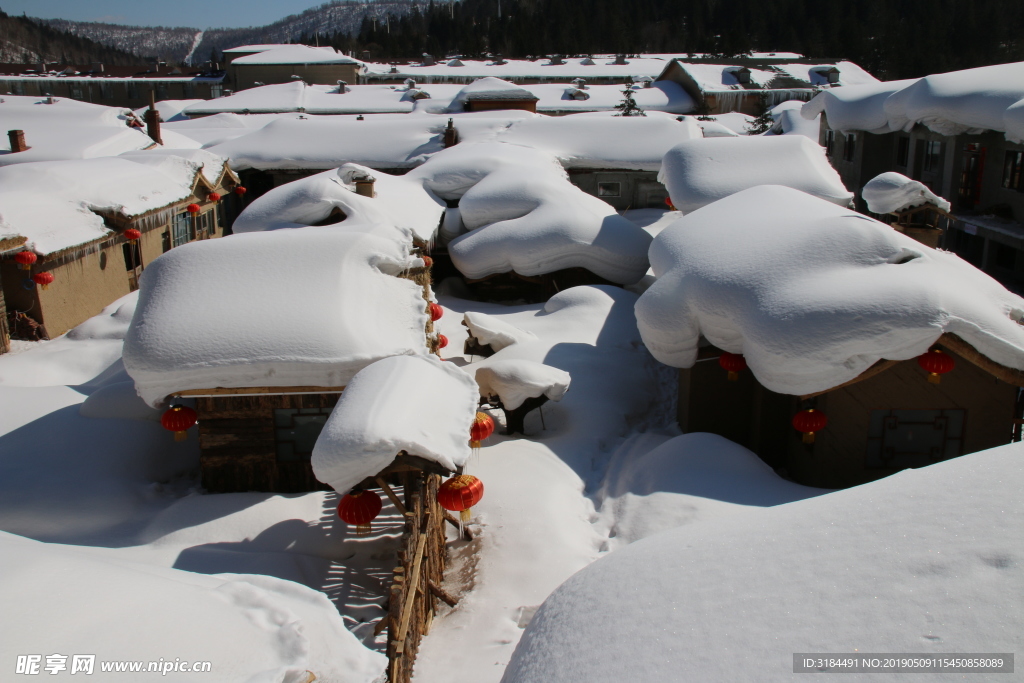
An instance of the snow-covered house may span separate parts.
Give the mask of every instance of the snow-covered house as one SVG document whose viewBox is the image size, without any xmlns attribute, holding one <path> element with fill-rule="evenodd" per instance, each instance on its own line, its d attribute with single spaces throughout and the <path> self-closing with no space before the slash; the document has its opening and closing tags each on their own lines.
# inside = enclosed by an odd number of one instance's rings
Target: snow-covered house
<svg viewBox="0 0 1024 683">
<path fill-rule="evenodd" d="M 949 198 L 954 219 L 942 245 L 1018 291 L 1024 286 L 1024 107 L 1024 63 L 1010 63 L 929 76 L 919 79 L 826 90 L 805 106 L 802 113 L 809 118 L 822 114 L 820 140 L 849 188 L 859 193 L 869 180 L 891 170 L 926 185 L 934 194 Z M 867 210 L 863 201 L 857 207 Z"/>
<path fill-rule="evenodd" d="M 476 80 L 462 88 L 452 101 L 450 107 L 456 111 L 460 110 L 468 112 L 503 110 L 522 110 L 536 113 L 539 98 L 529 90 L 507 81 L 494 77 L 484 77 Z"/>
<path fill-rule="evenodd" d="M 688 214 L 659 234 L 649 250 L 657 282 L 641 296 L 635 310 L 646 347 L 662 362 L 680 368 L 679 421 L 684 431 L 713 431 L 747 447 L 800 483 L 829 487 L 847 486 L 1009 442 L 1022 415 L 1017 396 L 1024 379 L 1024 300 L 954 255 L 930 248 L 866 216 L 787 187 L 759 186 L 736 193 Z"/>
<path fill-rule="evenodd" d="M 151 263 L 142 280 L 138 307 L 124 342 L 124 363 L 142 398 L 155 407 L 194 397 L 200 425 L 201 468 L 204 487 L 212 491 L 307 491 L 322 487 L 311 470 L 310 455 L 322 428 L 346 385 L 365 366 L 393 355 L 427 355 L 431 320 L 422 282 L 415 281 L 424 263 L 411 254 L 411 241 L 397 237 L 400 231 L 354 218 L 342 225 L 285 229 L 236 234 L 229 239 L 202 242 L 175 249 Z M 198 307 L 189 291 L 217 292 Z"/>
<path fill-rule="evenodd" d="M 888 215 L 890 223 L 894 229 L 908 235 L 932 248 L 937 248 L 947 223 L 953 217 L 949 212 L 951 206 L 948 201 L 936 195 L 925 185 L 896 172 L 886 172 L 869 181 L 862 190 L 862 196 L 870 212 L 877 215 Z"/>
<path fill-rule="evenodd" d="M 335 84 L 339 81 L 354 83 L 365 70 L 363 63 L 338 52 L 333 48 L 291 44 L 271 47 L 233 58 L 228 65 L 228 79 L 236 91 L 259 85 L 285 83 L 300 79 L 309 83 Z"/>
<path fill-rule="evenodd" d="M 138 279 L 145 266 L 162 253 L 187 242 L 221 236 L 227 209 L 215 197 L 229 195 L 238 183 L 224 159 L 200 150 L 157 150 L 132 152 L 118 157 L 23 163 L 0 168 L 0 238 L 23 238 L 21 246 L 0 255 L 0 277 L 14 334 L 31 338 L 54 338 L 95 314 L 116 299 L 138 288 Z"/>
<path fill-rule="evenodd" d="M 765 105 L 772 107 L 789 100 L 810 100 L 821 88 L 876 83 L 876 79 L 856 64 L 846 61 L 829 63 L 782 59 L 755 59 L 737 60 L 732 63 L 716 63 L 712 61 L 693 62 L 671 59 L 654 82 L 670 81 L 679 84 L 695 102 L 701 103 L 701 110 L 709 115 L 736 111 L 757 116 Z"/>
</svg>

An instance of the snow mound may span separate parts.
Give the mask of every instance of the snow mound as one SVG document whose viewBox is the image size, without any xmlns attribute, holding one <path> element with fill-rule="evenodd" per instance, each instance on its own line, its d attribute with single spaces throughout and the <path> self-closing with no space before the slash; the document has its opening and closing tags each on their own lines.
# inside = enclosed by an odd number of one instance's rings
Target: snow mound
<svg viewBox="0 0 1024 683">
<path fill-rule="evenodd" d="M 916 82 L 917 79 L 909 79 L 827 89 L 818 94 L 801 108 L 801 116 L 806 119 L 815 119 L 824 113 L 831 129 L 841 131 L 858 130 L 881 134 L 891 132 L 898 129 L 891 127 L 884 108 L 885 101 L 894 93 Z"/>
<path fill-rule="evenodd" d="M 701 129 L 704 138 L 727 137 L 739 137 L 740 133 L 736 132 L 732 129 L 723 124 L 713 120 L 702 121 L 698 119 L 697 123 Z"/>
<path fill-rule="evenodd" d="M 798 100 L 789 100 L 771 108 L 771 115 L 774 121 L 774 126 L 764 135 L 802 135 L 817 143 L 820 129 L 820 117 L 815 117 L 808 119 L 802 116 L 802 107 L 806 104 Z"/>
<path fill-rule="evenodd" d="M 475 338 L 480 345 L 489 345 L 496 352 L 512 344 L 537 340 L 536 334 L 523 330 L 497 317 L 483 313 L 470 311 L 464 314 L 464 324 L 468 329 L 471 337 Z"/>
<path fill-rule="evenodd" d="M 414 263 L 405 246 L 392 239 L 326 226 L 235 235 L 230 238 L 190 243 L 169 251 L 151 263 L 142 277 L 138 306 L 124 342 L 124 364 L 143 398 L 154 407 L 175 391 L 221 387 L 297 386 L 343 386 L 365 365 L 392 355 L 419 355 L 427 352 L 424 330 L 427 319 L 421 286 L 395 276 Z M 210 293 L 201 307 L 186 292 Z"/>
<path fill-rule="evenodd" d="M 936 195 L 926 185 L 895 172 L 886 172 L 877 176 L 864 185 L 862 192 L 862 196 L 871 212 L 879 214 L 893 213 L 924 204 L 931 204 L 945 211 L 950 211 L 951 203 Z"/>
<path fill-rule="evenodd" d="M 686 141 L 671 149 L 664 157 L 659 179 L 668 189 L 674 206 L 685 214 L 747 188 L 769 183 L 787 186 L 816 196 L 842 206 L 847 206 L 853 196 L 844 186 L 837 172 L 832 168 L 820 146 L 803 136 L 754 136 L 738 138 L 702 139 Z"/>
<path fill-rule="evenodd" d="M 459 110 L 465 107 L 466 103 L 471 100 L 538 100 L 537 96 L 528 90 L 513 83 L 491 76 L 477 79 L 462 88 L 451 102 L 450 109 Z"/>
<path fill-rule="evenodd" d="M 674 367 L 690 367 L 695 362 L 700 336 L 726 351 L 743 354 L 759 382 L 774 392 L 801 395 L 827 390 L 854 378 L 880 359 L 907 360 L 925 352 L 944 333 L 957 334 L 994 362 L 1024 370 L 1024 330 L 1017 321 L 1024 319 L 1024 300 L 951 253 L 931 249 L 877 221 L 788 187 L 762 186 L 739 192 L 682 218 L 657 236 L 651 248 L 651 262 L 657 281 L 643 294 L 636 307 L 638 324 L 646 346 L 657 359 Z"/>
<path fill-rule="evenodd" d="M 1024 448 L 1015 444 L 912 470 L 851 489 L 664 532 L 607 555 L 570 578 L 545 601 L 527 628 L 502 679 L 503 683 L 617 683 L 624 680 L 707 681 L 793 681 L 792 653 L 891 652 L 940 654 L 963 652 L 1012 652 L 1019 649 L 1024 628 L 1020 549 L 1024 544 L 1024 500 L 1019 483 L 1024 474 Z M 962 680 L 963 674 L 929 674 L 932 681 Z"/>
<path fill-rule="evenodd" d="M 629 284 L 641 279 L 648 268 L 646 253 L 651 237 L 598 198 L 588 195 L 572 185 L 553 156 L 537 150 L 498 143 L 460 144 L 439 154 L 406 177 L 423 179 L 425 185 L 444 198 L 459 197 L 460 216 L 469 232 L 453 239 L 448 246 L 452 261 L 466 277 L 476 279 L 511 271 L 527 276 L 540 275 L 567 268 L 582 267 L 614 283 Z"/>
<path fill-rule="evenodd" d="M 478 389 L 472 377 L 452 364 L 429 357 L 396 356 L 371 363 L 353 377 L 321 432 L 312 454 L 313 471 L 317 478 L 343 495 L 364 479 L 380 472 L 402 451 L 434 461 L 451 471 L 464 464 L 470 455 L 469 432 L 477 409 Z"/>
<path fill-rule="evenodd" d="M 485 360 L 477 365 L 475 375 L 481 396 L 498 396 L 506 409 L 513 410 L 519 407 L 529 398 L 537 398 L 544 396 L 553 401 L 560 401 L 569 388 L 570 376 L 568 372 L 540 363 L 527 360 Z"/>
<path fill-rule="evenodd" d="M 74 547 L 42 543 L 0 532 L 0 569 L 5 577 L 0 593 L 8 618 L 0 631 L 6 653 L 42 653 L 95 654 L 94 675 L 106 681 L 119 677 L 101 673 L 100 662 L 114 660 L 187 662 L 210 661 L 211 673 L 163 672 L 162 681 L 195 681 L 206 675 L 219 680 L 296 682 L 306 680 L 306 671 L 313 671 L 319 679 L 350 683 L 371 683 L 386 667 L 386 657 L 367 649 L 347 630 L 335 607 L 324 594 L 291 582 L 264 576 L 225 575 L 211 576 L 135 563 L 117 557 L 115 551 L 100 548 L 87 553 Z M 45 633 L 45 646 L 38 642 L 41 633 Z M 71 672 L 72 658 L 67 657 L 67 671 Z"/>
<path fill-rule="evenodd" d="M 236 234 L 316 225 L 340 211 L 346 219 L 332 226 L 336 229 L 391 234 L 398 240 L 409 243 L 413 238 L 426 242 L 432 240 L 444 210 L 443 202 L 419 182 L 400 176 L 394 176 L 355 164 L 345 164 L 339 168 L 279 186 L 255 200 L 237 217 L 232 229 Z M 368 175 L 374 179 L 375 198 L 356 194 L 355 178 Z"/>
</svg>

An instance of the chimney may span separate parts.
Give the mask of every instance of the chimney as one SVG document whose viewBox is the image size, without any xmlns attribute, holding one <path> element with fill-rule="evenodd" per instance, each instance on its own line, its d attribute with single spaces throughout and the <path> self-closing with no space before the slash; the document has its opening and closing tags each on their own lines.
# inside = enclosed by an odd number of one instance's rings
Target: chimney
<svg viewBox="0 0 1024 683">
<path fill-rule="evenodd" d="M 104 64 L 97 62 L 91 65 L 91 72 L 94 74 L 99 74 L 104 72 Z"/>
<path fill-rule="evenodd" d="M 615 58 L 614 65 L 626 65 L 629 63 L 626 59 L 626 54 L 617 54 Z"/>
<path fill-rule="evenodd" d="M 453 119 L 449 118 L 447 126 L 444 131 L 444 148 L 449 148 L 458 143 L 458 134 L 453 124 Z"/>
<path fill-rule="evenodd" d="M 375 183 L 375 177 L 365 174 L 354 177 L 356 188 L 356 194 L 372 198 L 375 197 L 375 191 L 374 187 Z"/>
<path fill-rule="evenodd" d="M 337 80 L 338 89 L 338 93 L 343 94 L 349 92 L 348 85 L 346 81 L 342 80 Z"/>
<path fill-rule="evenodd" d="M 160 131 L 160 119 L 159 114 L 155 107 L 155 90 L 150 90 L 149 96 L 150 102 L 150 106 L 145 115 L 147 126 L 147 134 L 158 144 L 163 144 Z"/>
<path fill-rule="evenodd" d="M 24 131 L 19 129 L 17 130 L 9 130 L 8 133 L 11 149 L 11 153 L 16 153 L 25 151 L 31 148 L 26 145 Z"/>
</svg>

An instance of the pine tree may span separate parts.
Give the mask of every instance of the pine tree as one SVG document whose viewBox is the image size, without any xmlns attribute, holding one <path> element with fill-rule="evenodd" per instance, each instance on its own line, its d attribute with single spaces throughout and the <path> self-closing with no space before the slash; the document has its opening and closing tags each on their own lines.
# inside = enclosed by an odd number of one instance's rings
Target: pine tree
<svg viewBox="0 0 1024 683">
<path fill-rule="evenodd" d="M 774 124 L 774 120 L 771 113 L 771 109 L 769 99 L 767 93 L 761 93 L 759 96 L 758 116 L 752 121 L 747 124 L 746 130 L 749 135 L 760 135 L 770 130 Z"/>
<path fill-rule="evenodd" d="M 632 87 L 627 84 L 623 92 L 624 98 L 622 102 L 614 107 L 620 111 L 614 116 L 646 116 L 645 111 L 638 107 L 635 101 Z"/>
</svg>

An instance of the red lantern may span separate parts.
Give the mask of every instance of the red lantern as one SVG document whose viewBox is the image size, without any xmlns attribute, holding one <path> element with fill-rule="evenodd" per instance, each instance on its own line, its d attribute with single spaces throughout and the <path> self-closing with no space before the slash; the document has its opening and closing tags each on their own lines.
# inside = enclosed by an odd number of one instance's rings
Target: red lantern
<svg viewBox="0 0 1024 683">
<path fill-rule="evenodd" d="M 429 309 L 431 320 L 435 322 L 442 318 L 443 314 L 443 308 L 438 304 L 433 302 L 429 304 Z"/>
<path fill-rule="evenodd" d="M 665 200 L 665 204 L 668 208 L 668 209 L 672 211 L 676 211 L 676 208 L 673 203 L 671 198 L 666 196 Z"/>
<path fill-rule="evenodd" d="M 438 334 L 438 348 L 441 349 L 445 348 L 448 344 L 448 338 L 442 334 Z"/>
<path fill-rule="evenodd" d="M 795 415 L 792 420 L 792 426 L 798 431 L 803 432 L 803 443 L 814 443 L 816 432 L 820 431 L 826 427 L 828 420 L 827 416 L 822 412 L 811 408 L 800 412 Z"/>
<path fill-rule="evenodd" d="M 195 203 L 190 203 L 186 208 L 187 211 L 192 214 L 197 214 L 202 209 L 199 205 Z"/>
<path fill-rule="evenodd" d="M 433 261 L 431 257 L 425 255 L 420 258 L 423 260 L 425 269 L 426 268 L 431 268 L 433 264 Z"/>
<path fill-rule="evenodd" d="M 141 231 L 131 228 L 125 230 L 124 233 L 125 238 L 130 241 L 134 241 L 141 238 Z"/>
<path fill-rule="evenodd" d="M 174 432 L 176 441 L 183 441 L 187 439 L 187 430 L 192 427 L 197 423 L 197 413 L 191 408 L 186 406 L 176 405 L 169 408 L 163 415 L 161 419 L 162 426 L 166 429 Z"/>
<path fill-rule="evenodd" d="M 933 349 L 928 352 L 918 357 L 917 361 L 920 367 L 929 373 L 928 380 L 931 383 L 939 384 L 941 380 L 941 375 L 952 371 L 955 367 L 955 359 L 951 356 L 943 352 L 939 349 Z"/>
<path fill-rule="evenodd" d="M 235 187 L 234 191 L 236 195 L 241 196 L 245 195 L 248 189 L 243 186 L 240 185 Z"/>
<path fill-rule="evenodd" d="M 718 361 L 720 366 L 727 371 L 727 379 L 730 381 L 736 381 L 741 371 L 747 369 L 747 364 L 743 355 L 724 352 L 719 357 Z"/>
<path fill-rule="evenodd" d="M 40 272 L 32 276 L 32 280 L 37 284 L 41 286 L 43 290 L 47 289 L 49 285 L 53 283 L 55 279 L 52 273 L 48 272 Z"/>
<path fill-rule="evenodd" d="M 209 201 L 216 202 L 220 200 L 222 198 L 220 194 L 216 192 L 210 192 L 207 197 Z"/>
<path fill-rule="evenodd" d="M 489 437 L 493 432 L 495 428 L 493 420 L 488 414 L 481 412 L 477 412 L 473 423 L 470 430 L 471 439 L 470 444 L 472 448 L 479 448 L 481 442 Z"/>
<path fill-rule="evenodd" d="M 15 255 L 14 260 L 18 263 L 20 268 L 24 270 L 30 270 L 32 265 L 37 262 L 38 258 L 34 252 L 28 251 L 20 251 Z"/>
<path fill-rule="evenodd" d="M 376 518 L 382 509 L 382 500 L 379 494 L 374 491 L 354 491 L 344 495 L 337 507 L 337 513 L 340 519 L 350 526 L 355 526 L 357 535 L 366 535 L 370 533 L 372 520 Z"/>
<path fill-rule="evenodd" d="M 437 494 L 438 503 L 445 509 L 453 512 L 458 511 L 462 522 L 468 522 L 471 518 L 471 508 L 481 501 L 484 491 L 484 487 L 481 481 L 474 476 L 465 474 L 454 476 L 442 483 Z"/>
</svg>

